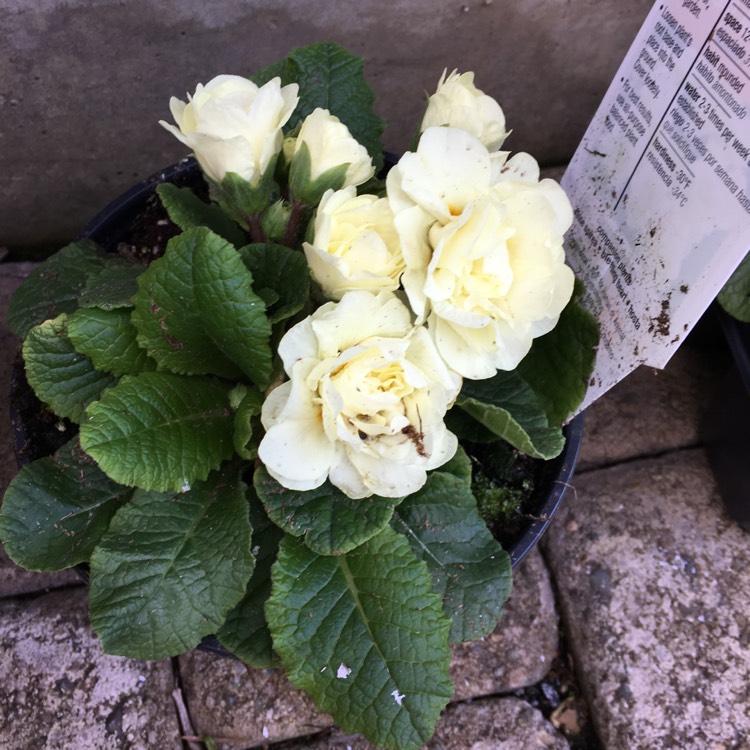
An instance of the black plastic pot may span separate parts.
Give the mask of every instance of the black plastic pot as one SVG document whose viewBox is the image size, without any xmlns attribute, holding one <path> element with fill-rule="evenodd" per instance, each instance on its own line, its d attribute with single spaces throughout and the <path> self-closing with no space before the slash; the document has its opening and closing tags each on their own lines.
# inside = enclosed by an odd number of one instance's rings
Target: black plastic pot
<svg viewBox="0 0 750 750">
<path fill-rule="evenodd" d="M 158 172 L 133 187 L 108 205 L 89 222 L 75 239 L 91 239 L 108 251 L 116 251 L 119 244 L 131 238 L 133 222 L 142 222 L 143 213 L 153 209 L 156 187 L 164 181 L 201 190 L 203 183 L 196 161 L 187 159 Z M 583 416 L 579 415 L 565 428 L 566 444 L 562 454 L 551 461 L 539 463 L 535 494 L 530 504 L 532 510 L 523 529 L 508 551 L 513 567 L 517 566 L 540 539 L 560 505 L 571 482 L 583 437 Z M 22 364 L 19 357 L 14 368 L 11 391 L 11 415 L 14 432 L 17 462 L 21 465 L 44 455 L 48 455 L 70 438 L 76 428 L 69 423 L 61 433 L 59 418 L 45 418 L 48 413 L 34 395 L 25 380 Z"/>
<path fill-rule="evenodd" d="M 716 313 L 734 361 L 718 388 L 702 428 L 707 454 L 723 500 L 730 515 L 741 527 L 750 533 L 750 324 L 737 321 L 716 305 Z"/>
</svg>

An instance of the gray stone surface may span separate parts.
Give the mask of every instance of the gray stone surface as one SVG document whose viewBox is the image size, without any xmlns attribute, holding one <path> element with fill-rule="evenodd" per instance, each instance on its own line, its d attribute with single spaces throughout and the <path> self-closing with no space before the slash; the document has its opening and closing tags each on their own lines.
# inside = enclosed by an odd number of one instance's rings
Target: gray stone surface
<svg viewBox="0 0 750 750">
<path fill-rule="evenodd" d="M 259 744 L 265 741 L 277 741 L 316 731 L 331 724 L 331 718 L 317 711 L 305 695 L 291 687 L 282 673 L 269 670 L 252 670 L 237 662 L 194 652 L 180 658 L 180 668 L 191 715 L 198 733 Z M 450 675 L 456 688 L 455 701 L 511 691 L 534 684 L 545 676 L 558 650 L 558 620 L 549 576 L 539 551 L 533 550 L 516 572 L 514 588 L 500 622 L 494 633 L 480 641 L 455 646 Z"/>
<path fill-rule="evenodd" d="M 712 396 L 728 366 L 727 354 L 705 343 L 701 346 L 682 346 L 664 370 L 642 367 L 632 373 L 586 410 L 584 438 L 577 471 L 651 455 L 697 445 L 701 440 L 700 425 Z M 706 335 L 713 335 L 715 330 L 710 328 Z"/>
<path fill-rule="evenodd" d="M 524 701 L 513 698 L 493 699 L 451 705 L 445 712 L 438 725 L 434 736 L 426 746 L 424 750 L 570 750 L 568 742 L 537 710 Z M 359 736 L 335 732 L 316 740 L 311 739 L 283 746 L 285 750 L 372 750 L 373 746 Z"/>
<path fill-rule="evenodd" d="M 196 734 L 216 737 L 218 750 L 231 750 L 237 747 L 253 747 L 302 735 L 308 735 L 332 725 L 331 717 L 318 711 L 307 696 L 291 686 L 281 670 L 254 670 L 235 660 L 195 651 L 179 657 L 179 666 L 186 701 Z"/>
<path fill-rule="evenodd" d="M 0 601 L 0 747 L 13 750 L 181 750 L 180 732 L 171 695 L 173 677 L 169 660 L 154 662 L 140 662 L 124 658 L 104 655 L 88 624 L 85 593 L 81 589 L 44 595 L 33 599 Z"/>
<path fill-rule="evenodd" d="M 504 693 L 535 684 L 547 674 L 559 648 L 558 618 L 549 573 L 538 549 L 533 549 L 514 573 L 513 589 L 497 627 L 493 633 L 481 640 L 454 646 L 451 677 L 456 689 L 454 700 Z"/>
<path fill-rule="evenodd" d="M 613 750 L 702 750 L 718 748 L 747 750 L 750 745 L 750 536 L 726 517 L 702 449 L 694 449 L 590 472 L 576 479 L 576 491 L 553 523 L 544 544 L 560 595 L 561 606 L 579 670 L 604 747 Z"/>
<path fill-rule="evenodd" d="M 573 3 L 563 0 L 394 0 L 385 5 L 379 0 L 362 0 L 356 3 L 314 3 L 307 0 L 139 0 L 64 0 L 0 0 L 0 47 L 3 51 L 0 93 L 0 146 L 4 167 L 0 220 L 0 245 L 21 246 L 64 243 L 109 200 L 138 180 L 183 157 L 182 146 L 156 124 L 168 115 L 168 101 L 220 73 L 250 74 L 296 47 L 324 40 L 338 41 L 366 59 L 366 72 L 377 94 L 377 110 L 389 124 L 384 143 L 392 152 L 406 150 L 421 112 L 424 92 L 433 91 L 443 68 L 476 71 L 478 84 L 501 101 L 513 132 L 507 147 L 530 152 L 544 164 L 567 162 L 652 3 L 648 0 Z"/>
<path fill-rule="evenodd" d="M 0 412 L 0 498 L 3 495 L 9 483 L 18 470 L 15 460 L 8 407 L 11 365 L 18 349 L 19 342 L 8 330 L 5 324 L 8 307 L 12 294 L 23 279 L 34 266 L 28 263 L 1 263 L 0 268 L 0 403 L 4 406 Z M 11 562 L 0 544 L 0 598 L 78 583 L 79 579 L 73 571 L 66 571 L 50 574 L 41 574 L 29 572 L 18 567 Z"/>
</svg>

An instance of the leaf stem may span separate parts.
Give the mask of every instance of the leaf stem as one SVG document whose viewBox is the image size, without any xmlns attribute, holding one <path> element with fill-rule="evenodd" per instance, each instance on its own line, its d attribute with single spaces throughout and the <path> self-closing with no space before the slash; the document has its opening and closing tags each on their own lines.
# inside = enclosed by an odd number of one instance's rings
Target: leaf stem
<svg viewBox="0 0 750 750">
<path fill-rule="evenodd" d="M 268 240 L 261 226 L 260 214 L 256 213 L 247 217 L 248 227 L 248 233 L 251 241 L 255 243 L 264 243 Z"/>
<path fill-rule="evenodd" d="M 286 227 L 283 239 L 283 244 L 288 247 L 294 248 L 296 245 L 302 219 L 308 207 L 302 202 L 298 200 L 293 200 L 290 217 Z"/>
</svg>

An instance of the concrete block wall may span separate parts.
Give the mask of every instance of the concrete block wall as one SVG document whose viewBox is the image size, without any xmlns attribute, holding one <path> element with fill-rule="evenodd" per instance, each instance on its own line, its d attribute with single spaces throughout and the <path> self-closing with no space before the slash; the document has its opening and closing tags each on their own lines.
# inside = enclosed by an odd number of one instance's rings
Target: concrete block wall
<svg viewBox="0 0 750 750">
<path fill-rule="evenodd" d="M 159 119 L 169 119 L 168 101 L 220 73 L 250 74 L 296 47 L 319 41 L 338 41 L 366 59 L 366 74 L 376 92 L 378 113 L 386 119 L 385 147 L 397 153 L 406 149 L 423 105 L 425 92 L 432 92 L 443 69 L 475 70 L 477 85 L 500 100 L 513 133 L 506 145 L 514 151 L 528 150 L 544 165 L 562 164 L 570 158 L 616 69 L 651 6 L 651 0 L 353 0 L 345 3 L 325 0 L 0 0 L 0 231 L 0 247 L 23 248 L 55 247 L 68 241 L 98 209 L 133 183 L 184 156 L 184 148 L 156 124 Z"/>
</svg>

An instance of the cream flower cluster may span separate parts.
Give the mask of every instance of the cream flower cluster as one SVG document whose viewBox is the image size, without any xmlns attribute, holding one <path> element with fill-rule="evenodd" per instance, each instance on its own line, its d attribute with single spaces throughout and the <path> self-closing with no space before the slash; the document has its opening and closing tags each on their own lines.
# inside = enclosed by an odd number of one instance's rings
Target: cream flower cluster
<svg viewBox="0 0 750 750">
<path fill-rule="evenodd" d="M 288 331 L 278 348 L 289 380 L 272 391 L 263 404 L 262 423 L 267 431 L 259 447 L 259 456 L 272 476 L 288 489 L 307 490 L 320 486 L 327 478 L 352 499 L 374 495 L 398 497 L 413 493 L 424 485 L 427 471 L 443 464 L 456 453 L 457 438 L 445 428 L 443 417 L 460 390 L 461 379 L 445 365 L 424 327 L 414 327 L 410 310 L 393 293 L 356 291 L 345 294 L 339 303 L 327 303 Z"/>
<path fill-rule="evenodd" d="M 297 85 L 282 86 L 278 77 L 261 87 L 234 76 L 220 76 L 197 90 L 187 103 L 174 99 L 169 103 L 177 126 L 161 123 L 192 149 L 208 178 L 219 183 L 231 171 L 256 186 L 281 155 L 288 167 L 290 188 L 298 200 L 318 207 L 302 247 L 312 276 L 330 301 L 287 332 L 278 348 L 288 380 L 268 394 L 261 413 L 265 432 L 258 454 L 271 475 L 287 488 L 305 491 L 329 480 L 351 498 L 406 496 L 423 486 L 428 472 L 452 458 L 458 443 L 442 421 L 460 391 L 462 378 L 483 379 L 516 367 L 529 350 L 534 338 L 552 330 L 573 291 L 574 275 L 564 261 L 563 236 L 573 218 L 569 200 L 556 182 L 539 179 L 539 168 L 532 156 L 499 151 L 507 135 L 504 113 L 496 101 L 475 87 L 473 73 L 442 75 L 436 93 L 429 98 L 416 151 L 406 153 L 387 175 L 385 198 L 356 191 L 375 174 L 372 160 L 343 123 L 326 110 L 316 109 L 304 120 L 295 135 L 284 140 L 281 132 L 297 105 Z"/>
</svg>

